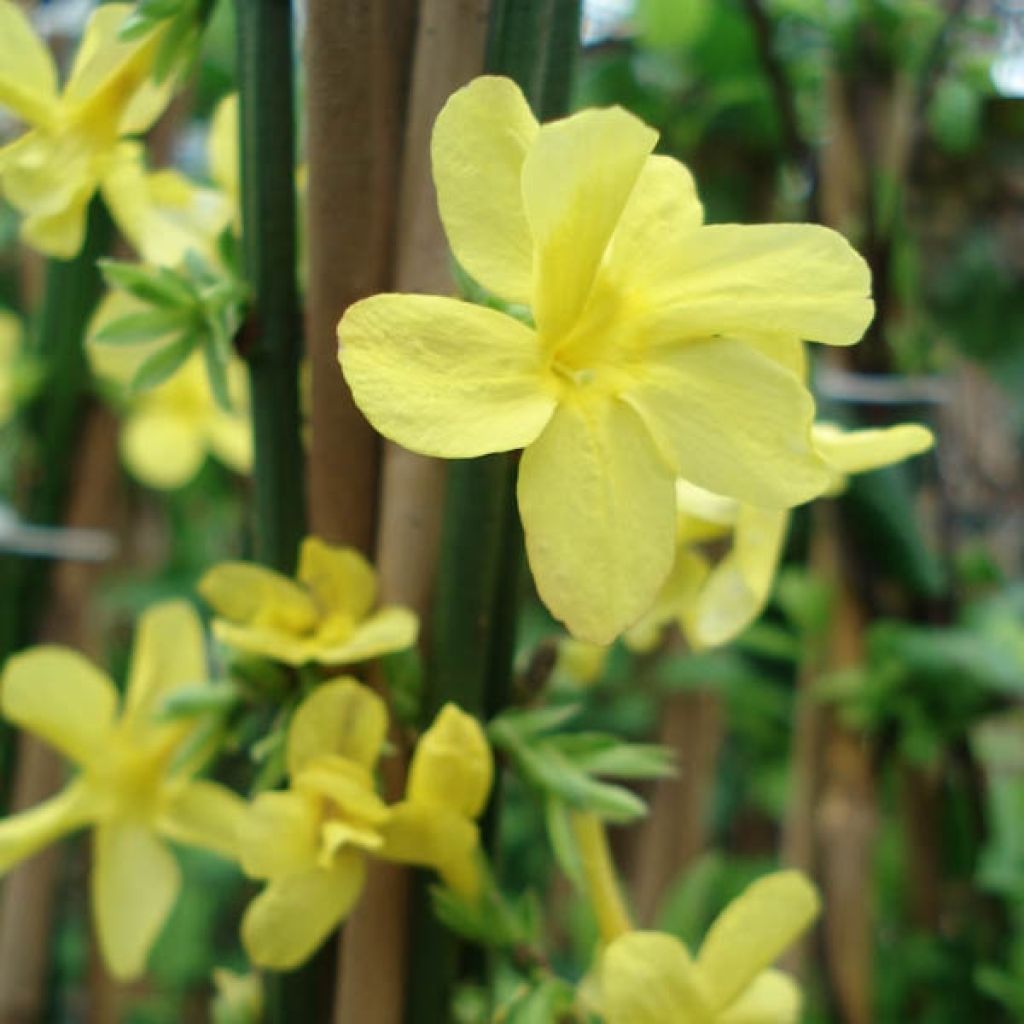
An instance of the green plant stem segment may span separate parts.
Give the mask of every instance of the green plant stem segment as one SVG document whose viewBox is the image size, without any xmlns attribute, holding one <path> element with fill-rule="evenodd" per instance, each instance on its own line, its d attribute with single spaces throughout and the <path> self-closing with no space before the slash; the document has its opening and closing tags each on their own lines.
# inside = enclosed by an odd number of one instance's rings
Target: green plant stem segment
<svg viewBox="0 0 1024 1024">
<path fill-rule="evenodd" d="M 295 134 L 294 124 L 292 14 L 290 0 L 237 0 L 243 248 L 246 274 L 253 296 L 249 319 L 242 332 L 240 348 L 249 365 L 254 437 L 255 556 L 262 563 L 289 574 L 294 570 L 298 547 L 305 529 L 305 485 L 299 409 L 299 369 L 302 345 L 301 318 L 296 272 Z"/>
<path fill-rule="evenodd" d="M 448 700 L 481 717 L 492 717 L 508 703 L 523 552 L 515 505 L 516 457 L 502 454 L 452 462 L 449 466 L 423 713 L 424 725 Z M 486 61 L 487 73 L 505 75 L 517 81 L 541 120 L 565 114 L 568 109 L 573 71 L 579 46 L 580 0 L 493 0 Z M 409 1024 L 446 1024 L 451 1018 L 451 1000 L 460 964 L 460 944 L 432 918 L 426 880 L 422 877 L 414 892 L 411 927 L 412 939 L 406 1017 Z M 496 841 L 497 825 L 491 813 L 486 833 Z"/>
<path fill-rule="evenodd" d="M 301 316 L 296 273 L 296 228 L 292 13 L 290 0 L 236 0 L 239 87 L 243 257 L 253 302 L 238 345 L 249 366 L 254 440 L 255 557 L 259 562 L 290 575 L 294 570 L 306 520 L 304 464 L 299 403 L 299 370 L 302 347 Z M 333 990 L 334 949 L 330 942 L 300 970 L 269 977 L 267 987 L 267 1017 L 275 1024 L 328 1020 Z"/>
<path fill-rule="evenodd" d="M 18 514 L 28 523 L 55 527 L 63 521 L 75 465 L 83 416 L 88 398 L 90 379 L 83 343 L 86 325 L 104 288 L 98 262 L 106 253 L 114 231 L 110 217 L 100 201 L 94 199 L 88 214 L 86 238 L 79 255 L 68 261 L 50 259 L 46 265 L 42 303 L 30 336 L 31 354 L 46 374 L 24 414 L 25 443 L 19 455 L 19 474 L 25 485 Z M 15 650 L 32 642 L 44 606 L 51 562 L 10 555 L 0 558 L 0 592 L 5 596 L 0 613 L 0 664 Z M 8 747 L 5 730 L 0 775 L 9 780 Z"/>
</svg>

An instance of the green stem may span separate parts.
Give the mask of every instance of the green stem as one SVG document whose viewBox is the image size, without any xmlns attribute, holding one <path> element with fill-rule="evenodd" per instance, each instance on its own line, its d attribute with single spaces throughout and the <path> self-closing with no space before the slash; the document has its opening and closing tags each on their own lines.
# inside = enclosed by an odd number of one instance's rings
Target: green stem
<svg viewBox="0 0 1024 1024">
<path fill-rule="evenodd" d="M 26 522 L 54 527 L 62 522 L 70 489 L 90 380 L 83 344 L 86 325 L 104 287 L 97 262 L 105 253 L 112 236 L 112 223 L 103 205 L 97 199 L 89 207 L 85 242 L 79 254 L 69 261 L 49 260 L 46 265 L 43 300 L 31 337 L 31 353 L 46 375 L 33 400 L 25 410 L 23 425 L 26 439 L 19 461 L 19 477 L 27 483 L 19 513 Z M 0 558 L 0 594 L 5 595 L 0 615 L 0 665 L 8 655 L 33 640 L 44 605 L 51 567 L 50 561 L 10 555 Z M 5 741 L 0 770 L 4 779 L 10 779 L 7 746 Z"/>
<path fill-rule="evenodd" d="M 299 403 L 299 369 L 302 346 L 301 316 L 296 271 L 295 135 L 294 127 L 292 14 L 290 0 L 237 0 L 243 248 L 246 274 L 252 293 L 252 309 L 239 341 L 250 370 L 254 447 L 255 555 L 259 562 L 291 575 L 306 523 L 304 464 Z M 334 945 L 329 943 L 301 969 L 268 978 L 267 1018 L 278 1024 L 329 1019 L 333 990 Z"/>
<path fill-rule="evenodd" d="M 449 700 L 482 717 L 491 717 L 507 704 L 512 669 L 519 590 L 523 562 L 522 537 L 515 506 L 516 457 L 503 454 L 452 462 L 449 466 L 423 714 L 425 723 Z M 548 118 L 566 113 L 579 35 L 580 0 L 493 0 L 486 69 L 515 79 L 540 117 Z M 421 877 L 413 894 L 411 957 L 406 1018 L 411 1024 L 439 1024 L 450 1020 L 450 1001 L 463 956 L 458 942 L 432 917 L 427 889 L 430 880 Z M 496 814 L 489 812 L 486 830 L 492 850 L 498 835 Z"/>
<path fill-rule="evenodd" d="M 237 0 L 243 243 L 247 277 L 253 292 L 253 306 L 242 340 L 250 370 L 254 442 L 255 553 L 259 562 L 291 574 L 305 527 L 304 461 L 300 435 L 299 374 L 302 334 L 296 271 L 296 228 L 293 85 L 293 53 L 290 0 Z"/>
</svg>

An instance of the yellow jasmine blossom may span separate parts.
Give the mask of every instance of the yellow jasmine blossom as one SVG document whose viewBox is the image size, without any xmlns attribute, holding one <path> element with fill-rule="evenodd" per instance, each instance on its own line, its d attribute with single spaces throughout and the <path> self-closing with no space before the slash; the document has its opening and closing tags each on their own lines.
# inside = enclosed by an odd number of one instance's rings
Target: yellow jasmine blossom
<svg viewBox="0 0 1024 1024">
<path fill-rule="evenodd" d="M 296 581 L 267 568 L 244 562 L 224 562 L 209 570 L 200 581 L 199 592 L 215 612 L 214 634 L 230 648 L 296 666 L 313 663 L 329 666 L 348 665 L 412 646 L 417 639 L 418 621 L 414 613 L 402 607 L 386 606 L 374 611 L 377 587 L 376 575 L 371 565 L 355 549 L 331 546 L 314 536 L 302 542 Z"/>
<path fill-rule="evenodd" d="M 209 455 L 240 474 L 247 474 L 251 471 L 253 443 L 249 407 L 249 380 L 242 360 L 232 359 L 227 373 L 231 410 L 225 410 L 214 398 L 200 351 L 195 352 L 169 380 L 129 399 L 121 425 L 120 446 L 122 459 L 132 476 L 148 486 L 163 490 L 177 489 L 191 482 Z M 124 316 L 151 309 L 126 292 L 112 291 L 104 297 L 90 321 L 86 338 L 86 349 L 93 372 L 112 387 L 126 391 L 136 372 L 149 356 L 172 341 L 172 335 L 155 336 L 149 341 L 131 345 L 102 343 L 92 340 L 105 325 Z"/>
<path fill-rule="evenodd" d="M 798 871 L 781 871 L 754 882 L 715 919 L 695 959 L 680 940 L 671 934 L 633 930 L 619 888 L 603 825 L 594 814 L 573 814 L 571 824 L 579 852 L 586 891 L 598 924 L 602 944 L 595 972 L 581 986 L 581 999 L 598 1012 L 607 1024 L 796 1024 L 801 1004 L 800 990 L 788 976 L 771 968 L 771 964 L 810 925 L 821 909 L 815 887 Z"/>
<path fill-rule="evenodd" d="M 441 215 L 455 257 L 485 288 L 521 310 L 521 317 L 435 295 L 378 295 L 350 306 L 338 327 L 341 364 L 359 407 L 382 434 L 412 450 L 451 459 L 524 448 L 517 494 L 532 573 L 545 604 L 581 639 L 604 644 L 638 619 L 654 599 L 673 562 L 675 524 L 674 479 L 680 475 L 708 489 L 753 503 L 795 504 L 821 492 L 828 478 L 809 441 L 814 402 L 800 381 L 755 346 L 764 333 L 784 333 L 837 345 L 858 340 L 872 315 L 867 265 L 838 234 L 813 224 L 705 226 L 693 181 L 683 164 L 652 153 L 658 134 L 621 108 L 587 111 L 539 126 L 517 87 L 505 78 L 478 78 L 449 98 L 434 127 L 431 156 Z"/>
<path fill-rule="evenodd" d="M 127 153 L 119 148 L 123 139 L 145 132 L 165 108 L 174 85 L 170 77 L 159 86 L 149 77 L 162 34 L 159 30 L 129 43 L 120 40 L 117 33 L 134 6 L 126 3 L 103 4 L 91 16 L 63 90 L 58 90 L 56 64 L 17 4 L 9 0 L 0 0 L 0 102 L 28 125 L 30 129 L 0 151 L 0 188 L 12 206 L 22 214 L 21 236 L 27 244 L 49 255 L 67 259 L 78 253 L 84 237 L 86 208 L 96 191 L 101 189 L 114 214 L 130 200 L 120 192 L 124 182 L 118 175 Z"/>
<path fill-rule="evenodd" d="M 783 508 L 760 507 L 711 493 L 684 480 L 676 481 L 678 510 L 677 545 L 674 565 L 652 608 L 626 635 L 627 644 L 638 651 L 653 648 L 664 625 L 675 621 L 693 649 L 704 649 L 730 642 L 759 617 L 768 599 L 788 529 L 790 512 Z M 932 446 L 933 436 L 927 428 L 916 424 L 902 424 L 882 429 L 844 431 L 835 425 L 823 423 L 813 426 L 813 442 L 830 475 L 828 494 L 841 492 L 848 476 L 890 465 L 924 452 Z M 702 544 L 729 544 L 717 562 L 703 554 Z"/>
<path fill-rule="evenodd" d="M 168 602 L 149 609 L 140 619 L 127 689 L 119 714 L 117 690 L 110 679 L 75 651 L 57 646 L 37 647 L 9 659 L 0 682 L 0 703 L 8 721 L 39 736 L 79 766 L 80 771 L 63 791 L 38 806 L 0 821 L 0 873 L 77 828 L 93 827 L 91 902 L 102 955 L 112 974 L 123 980 L 138 976 L 176 900 L 181 873 L 165 839 L 203 847 L 234 858 L 235 838 L 246 804 L 219 784 L 193 778 L 190 768 L 173 763 L 191 727 L 185 723 L 157 721 L 153 716 L 164 696 L 177 687 L 200 684 L 208 678 L 203 637 L 197 614 L 185 602 Z"/>
<path fill-rule="evenodd" d="M 250 959 L 259 966 L 285 970 L 305 961 L 350 912 L 363 889 L 368 855 L 434 867 L 463 890 L 476 884 L 470 866 L 478 838 L 470 818 L 480 813 L 490 787 L 491 755 L 479 725 L 452 706 L 445 709 L 422 739 L 412 761 L 407 799 L 390 809 L 374 791 L 373 774 L 387 731 L 387 711 L 382 699 L 354 679 L 343 677 L 322 685 L 300 704 L 289 727 L 285 749 L 290 789 L 258 795 L 239 833 L 242 864 L 247 873 L 268 883 L 247 909 L 242 924 L 242 939 Z"/>
<path fill-rule="evenodd" d="M 787 975 L 770 966 L 814 920 L 821 906 L 814 886 L 798 871 L 782 871 L 757 880 L 714 921 L 695 958 L 677 937 L 660 932 L 629 931 L 611 941 L 602 952 L 598 969 L 598 996 L 605 1024 L 794 1024 L 799 1018 L 802 997 L 796 983 Z"/>
</svg>

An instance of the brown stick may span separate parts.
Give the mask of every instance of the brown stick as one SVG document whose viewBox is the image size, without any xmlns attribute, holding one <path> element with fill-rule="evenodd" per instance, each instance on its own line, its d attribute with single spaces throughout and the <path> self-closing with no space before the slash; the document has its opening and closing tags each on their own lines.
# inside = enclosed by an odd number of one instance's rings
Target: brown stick
<svg viewBox="0 0 1024 1024">
<path fill-rule="evenodd" d="M 450 292 L 452 286 L 447 245 L 438 217 L 429 161 L 429 136 L 434 119 L 449 94 L 481 71 L 486 23 L 486 0 L 424 0 L 420 12 L 402 170 L 396 284 L 400 291 Z M 399 1024 L 403 1016 L 407 956 L 408 872 L 393 866 L 374 864 L 360 904 L 346 927 L 341 950 L 335 1024 Z M 387 444 L 384 453 L 377 550 L 382 600 L 404 604 L 414 609 L 425 624 L 428 620 L 436 567 L 444 483 L 444 464 Z M 395 796 L 404 786 L 404 761 L 398 756 L 392 760 L 389 787 Z"/>
<path fill-rule="evenodd" d="M 0 1022 L 18 1024 L 42 1020 L 46 999 L 46 978 L 50 961 L 50 942 L 56 899 L 60 850 L 54 847 L 17 868 L 7 878 L 0 893 Z M 119 508 L 119 476 L 116 440 L 116 424 L 110 413 L 96 407 L 87 418 L 66 522 L 69 526 L 110 529 L 117 523 Z M 51 586 L 51 604 L 40 640 L 64 644 L 97 655 L 99 646 L 90 596 L 103 567 L 92 564 L 61 563 L 54 569 Z M 14 783 L 13 810 L 30 806 L 53 794 L 64 781 L 63 761 L 49 748 L 29 735 L 20 738 Z"/>
<path fill-rule="evenodd" d="M 653 924 L 666 895 L 681 873 L 705 849 L 707 842 L 707 810 L 714 782 L 717 760 L 723 737 L 723 715 L 720 697 L 715 693 L 706 691 L 673 694 L 665 703 L 658 742 L 671 749 L 677 758 L 678 776 L 656 782 L 650 804 L 650 814 L 638 831 L 632 870 L 632 896 L 637 919 L 644 927 Z"/>
<path fill-rule="evenodd" d="M 338 367 L 336 326 L 344 309 L 354 301 L 391 287 L 395 220 L 405 88 L 404 71 L 408 64 L 412 24 L 411 0 L 310 0 L 306 35 L 308 183 L 307 229 L 309 274 L 307 304 L 308 357 L 312 373 L 311 443 L 309 469 L 311 529 L 325 538 L 372 550 L 375 532 L 380 441 L 355 406 Z"/>
</svg>

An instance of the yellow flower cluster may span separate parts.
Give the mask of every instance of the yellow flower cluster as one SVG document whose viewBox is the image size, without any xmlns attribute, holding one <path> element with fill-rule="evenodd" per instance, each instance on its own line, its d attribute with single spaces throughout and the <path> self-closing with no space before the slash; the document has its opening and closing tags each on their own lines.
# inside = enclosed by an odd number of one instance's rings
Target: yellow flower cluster
<svg viewBox="0 0 1024 1024">
<path fill-rule="evenodd" d="M 490 748 L 478 722 L 451 704 L 444 707 L 413 753 L 405 799 L 388 807 L 374 789 L 373 772 L 384 742 L 388 721 L 385 703 L 373 691 L 347 676 L 320 685 L 297 709 L 288 731 L 286 756 L 290 783 L 288 790 L 258 795 L 244 824 L 240 842 L 242 868 L 267 884 L 249 906 L 242 923 L 242 940 L 254 964 L 285 970 L 304 961 L 351 911 L 364 885 L 368 857 L 433 868 L 450 887 L 469 900 L 479 895 L 482 878 L 477 863 L 478 831 L 475 823 L 489 795 L 494 770 Z"/>
</svg>

